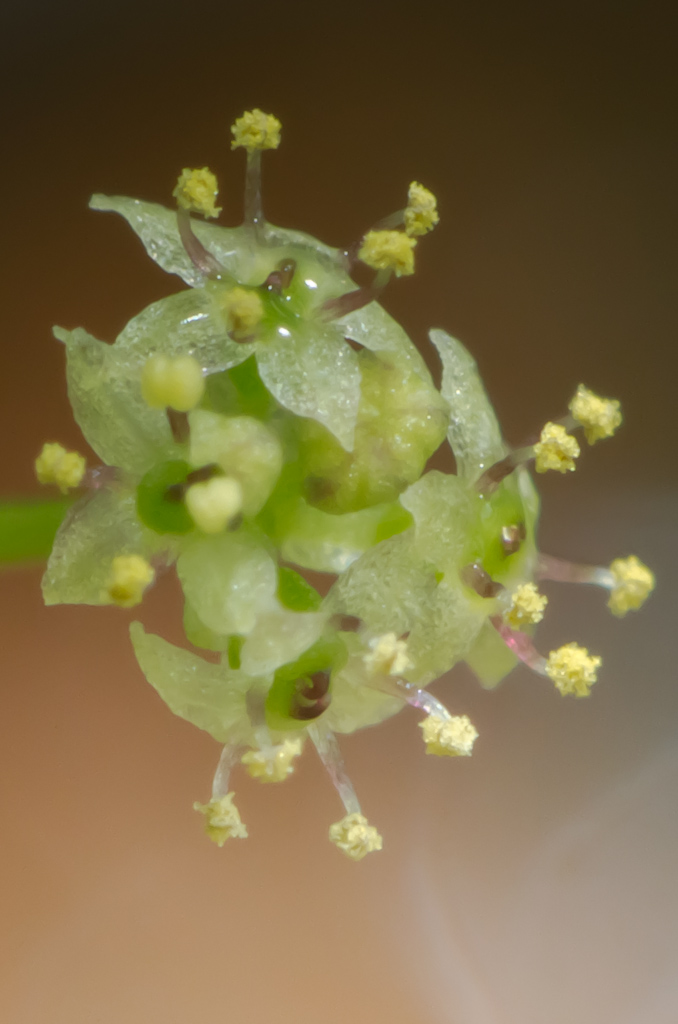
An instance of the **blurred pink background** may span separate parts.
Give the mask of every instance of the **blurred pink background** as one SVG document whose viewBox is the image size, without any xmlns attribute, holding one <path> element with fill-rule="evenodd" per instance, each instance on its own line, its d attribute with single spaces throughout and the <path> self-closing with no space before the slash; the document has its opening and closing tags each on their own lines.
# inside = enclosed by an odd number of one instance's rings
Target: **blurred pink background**
<svg viewBox="0 0 678 1024">
<path fill-rule="evenodd" d="M 325 837 L 341 806 L 311 752 L 285 787 L 265 787 L 238 777 L 238 801 L 251 838 L 217 849 L 204 838 L 192 801 L 206 798 L 219 750 L 212 740 L 170 714 L 137 670 L 126 633 L 133 613 L 87 608 L 42 608 L 38 567 L 0 575 L 2 650 L 0 920 L 0 1019 L 15 1024 L 189 1024 L 206 1019 L 306 1024 L 674 1024 L 678 1017 L 678 697 L 676 693 L 676 428 L 675 424 L 677 171 L 675 35 L 667 4 L 614 3 L 449 5 L 442 16 L 432 4 L 220 4 L 71 3 L 6 5 L 0 14 L 6 149 L 2 268 L 4 325 L 2 353 L 3 494 L 37 493 L 31 464 L 45 438 L 82 447 L 66 398 L 62 350 L 49 333 L 54 322 L 111 340 L 134 312 L 180 285 L 150 262 L 123 221 L 86 210 L 93 190 L 167 201 L 180 168 L 208 164 L 220 175 L 225 222 L 240 218 L 243 160 L 228 147 L 228 125 L 247 107 L 270 109 L 284 121 L 283 146 L 265 162 L 265 206 L 271 221 L 301 228 L 333 244 L 347 244 L 401 203 L 414 177 L 438 193 L 442 224 L 418 249 L 418 273 L 390 289 L 384 303 L 426 351 L 429 327 L 447 327 L 473 350 L 510 442 L 519 443 L 562 409 L 578 381 L 622 399 L 627 423 L 616 439 L 586 451 L 575 476 L 543 480 L 541 547 L 552 554 L 602 564 L 632 551 L 656 569 L 660 582 L 648 607 L 620 623 L 608 616 L 600 592 L 551 589 L 550 615 L 538 633 L 542 650 L 576 638 L 606 658 L 601 680 L 589 701 L 566 701 L 523 669 L 488 694 L 461 667 L 433 688 L 456 712 L 469 714 L 481 734 L 473 758 L 461 763 L 425 757 L 413 713 L 341 743 L 366 813 L 384 835 L 384 851 L 356 865 L 343 859 Z M 179 593 L 168 578 L 152 594 L 138 616 L 153 630 L 178 639 Z"/>
</svg>

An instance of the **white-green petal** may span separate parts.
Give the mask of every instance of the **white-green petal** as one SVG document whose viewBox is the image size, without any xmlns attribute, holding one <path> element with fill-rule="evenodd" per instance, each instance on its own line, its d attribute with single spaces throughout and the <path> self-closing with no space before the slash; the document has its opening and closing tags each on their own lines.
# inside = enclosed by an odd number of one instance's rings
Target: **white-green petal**
<svg viewBox="0 0 678 1024">
<path fill-rule="evenodd" d="M 227 533 L 212 537 L 195 537 L 188 542 L 177 563 L 177 571 L 186 597 L 201 621 L 216 633 L 223 635 L 238 634 L 246 635 L 252 630 L 260 613 L 269 606 L 277 587 L 277 573 L 275 564 L 267 551 L 246 533 Z"/>
<path fill-rule="evenodd" d="M 443 330 L 434 329 L 429 332 L 429 337 L 438 350 L 443 366 L 441 393 L 450 406 L 450 416 L 448 438 L 455 455 L 458 474 L 465 478 L 477 478 L 486 469 L 504 456 L 507 450 L 502 440 L 500 428 L 492 406 L 484 388 L 474 360 L 462 344 Z"/>
<path fill-rule="evenodd" d="M 354 512 L 339 514 L 328 513 L 307 504 L 303 499 L 299 499 L 294 512 L 291 516 L 288 532 L 279 540 L 281 555 L 284 560 L 317 572 L 342 573 L 365 551 L 376 543 L 379 528 L 396 503 L 384 503 Z"/>
<path fill-rule="evenodd" d="M 246 708 L 246 695 L 253 681 L 243 673 L 210 663 L 196 655 L 173 645 L 158 636 L 145 632 L 140 622 L 134 622 L 130 628 L 131 639 L 138 662 L 149 683 L 154 687 L 173 713 L 206 731 L 221 743 L 245 744 L 251 742 L 252 732 Z"/>
<path fill-rule="evenodd" d="M 467 663 L 479 680 L 483 687 L 490 689 L 495 687 L 518 663 L 517 657 L 504 642 L 497 631 L 490 622 L 486 620 L 473 645 L 465 657 Z"/>
<path fill-rule="evenodd" d="M 81 328 L 70 331 L 54 327 L 54 335 L 66 345 L 68 391 L 75 418 L 89 444 L 106 464 L 120 467 L 130 472 L 142 474 L 158 459 L 171 457 L 174 441 L 164 412 L 148 408 L 141 395 L 139 371 L 111 346 L 99 341 Z"/>
<path fill-rule="evenodd" d="M 439 571 L 452 572 L 458 570 L 461 556 L 468 541 L 468 523 L 473 511 L 467 490 L 457 476 L 433 470 L 427 473 L 400 495 L 400 502 L 412 514 L 415 521 L 415 541 L 423 559 L 428 559 Z"/>
<path fill-rule="evenodd" d="M 402 710 L 404 704 L 403 700 L 383 693 L 369 686 L 369 678 L 365 664 L 360 653 L 357 653 L 359 643 L 353 643 L 356 651 L 343 668 L 332 675 L 331 694 L 331 704 L 322 719 L 323 724 L 334 732 L 348 734 L 365 727 L 378 724 Z M 358 639 L 355 635 L 346 638 L 347 644 Z"/>
<path fill-rule="evenodd" d="M 170 357 L 190 355 L 197 360 L 205 371 L 210 372 L 228 369 L 242 362 L 252 354 L 254 347 L 251 343 L 239 343 L 228 337 L 228 326 L 212 294 L 203 288 L 183 290 L 151 304 L 130 320 L 116 340 L 114 348 L 117 360 L 128 369 L 130 376 L 140 373 L 141 368 L 148 357 L 158 353 Z"/>
<path fill-rule="evenodd" d="M 356 421 L 360 399 L 360 383 L 361 377 L 356 354 L 333 327 L 312 323 L 300 325 L 292 330 L 281 327 L 267 339 L 257 344 L 257 364 L 262 381 L 279 403 L 297 416 L 315 419 L 329 429 L 348 452 L 353 448 Z"/>
<path fill-rule="evenodd" d="M 372 302 L 367 305 L 337 320 L 334 324 L 344 336 L 375 352 L 382 352 L 394 355 L 399 362 L 407 364 L 423 379 L 430 383 L 431 376 L 419 351 L 397 321 L 377 302 Z"/>
<path fill-rule="evenodd" d="M 254 627 L 247 638 L 241 650 L 241 669 L 250 675 L 262 676 L 273 672 L 280 666 L 294 661 L 318 639 L 327 620 L 327 616 L 323 613 L 295 612 L 285 608 L 276 601 L 260 614 Z"/>
<path fill-rule="evenodd" d="M 109 580 L 113 558 L 122 554 L 138 554 L 147 557 L 161 546 L 161 539 L 143 527 L 136 516 L 135 499 L 132 494 L 122 494 L 107 488 L 89 494 L 70 509 L 56 536 L 42 584 L 44 599 L 47 605 L 62 603 L 96 605 L 110 603 L 105 592 Z"/>
</svg>

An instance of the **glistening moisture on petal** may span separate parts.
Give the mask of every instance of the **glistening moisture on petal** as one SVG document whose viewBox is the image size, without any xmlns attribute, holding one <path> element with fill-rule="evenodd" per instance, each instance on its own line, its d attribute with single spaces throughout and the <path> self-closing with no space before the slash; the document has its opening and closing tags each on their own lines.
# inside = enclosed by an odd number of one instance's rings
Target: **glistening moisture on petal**
<svg viewBox="0 0 678 1024">
<path fill-rule="evenodd" d="M 419 716 L 426 753 L 456 760 L 473 754 L 478 730 L 461 708 L 454 714 L 426 687 L 464 660 L 485 688 L 494 688 L 519 662 L 565 695 L 588 696 L 603 659 L 573 642 L 542 655 L 535 630 L 548 608 L 540 581 L 592 583 L 608 590 L 610 610 L 618 617 L 641 606 L 654 588 L 654 575 L 634 556 L 614 560 L 609 568 L 576 565 L 537 551 L 539 498 L 529 470 L 569 473 L 581 453 L 576 431 L 591 444 L 614 433 L 622 421 L 619 403 L 579 386 L 567 413 L 546 423 L 536 444 L 514 447 L 505 439 L 474 360 L 463 344 L 439 327 L 429 331 L 432 361 L 442 363 L 440 389 L 416 345 L 380 303 L 386 289 L 414 272 L 414 249 L 439 221 L 436 197 L 417 181 L 410 182 L 405 209 L 380 212 L 339 250 L 302 232 L 274 226 L 264 216 L 260 166 L 281 143 L 281 123 L 256 107 L 233 121 L 231 149 L 245 151 L 244 222 L 235 228 L 217 223 L 217 177 L 208 167 L 183 168 L 168 207 L 124 197 L 92 196 L 90 207 L 121 214 L 156 264 L 188 286 L 140 310 L 114 339 L 100 341 L 81 328 L 53 331 L 65 350 L 68 391 L 75 418 L 101 465 L 48 440 L 34 466 L 40 484 L 75 492 L 42 579 L 45 602 L 109 605 L 109 614 L 143 614 L 147 593 L 170 576 L 182 606 L 184 642 L 176 645 L 132 622 L 129 633 L 140 670 L 170 710 L 221 744 L 210 796 L 194 804 L 213 843 L 248 837 L 234 798 L 243 780 L 294 785 L 303 749 L 313 746 L 344 811 L 327 819 L 328 839 L 353 862 L 382 849 L 382 836 L 364 813 L 342 757 L 338 737 L 377 725 L 406 707 Z M 446 453 L 456 472 L 437 469 Z"/>
</svg>

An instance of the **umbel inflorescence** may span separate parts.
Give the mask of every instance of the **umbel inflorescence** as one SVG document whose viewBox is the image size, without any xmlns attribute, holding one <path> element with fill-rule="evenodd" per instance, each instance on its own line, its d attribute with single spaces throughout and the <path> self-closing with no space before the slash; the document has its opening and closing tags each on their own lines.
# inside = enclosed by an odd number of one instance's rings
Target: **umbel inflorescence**
<svg viewBox="0 0 678 1024">
<path fill-rule="evenodd" d="M 244 224 L 232 229 L 207 223 L 219 214 L 216 179 L 208 168 L 183 170 L 174 192 L 177 210 L 126 198 L 94 196 L 90 206 L 125 216 L 155 261 L 190 287 L 149 306 L 129 322 L 112 346 L 81 330 L 54 330 L 66 349 L 69 394 L 75 417 L 103 465 L 88 470 L 81 455 L 47 443 L 35 464 L 40 481 L 82 492 L 56 537 L 43 583 L 45 602 L 138 605 L 157 576 L 175 565 L 184 596 L 185 650 L 132 624 L 131 637 L 142 671 L 171 709 L 224 744 L 209 802 L 196 805 L 214 842 L 247 836 L 228 779 L 237 765 L 262 782 L 283 782 L 310 739 L 344 803 L 345 817 L 330 827 L 330 839 L 355 861 L 383 845 L 377 830 L 366 821 L 343 765 L 336 736 L 379 723 L 408 703 L 423 713 L 421 729 L 428 754 L 468 757 L 478 734 L 466 715 L 451 714 L 425 687 L 464 659 L 486 687 L 494 686 L 520 659 L 565 695 L 587 696 L 602 660 L 573 642 L 542 656 L 531 637 L 548 603 L 537 587 L 541 579 L 594 583 L 608 590 L 610 610 L 618 616 L 640 606 L 653 587 L 653 574 L 634 557 L 615 560 L 609 568 L 574 565 L 539 553 L 534 539 L 539 503 L 529 471 L 572 471 L 580 452 L 577 429 L 589 444 L 612 435 L 621 422 L 620 405 L 579 386 L 563 419 L 545 424 L 537 444 L 512 450 L 504 440 L 471 356 L 443 329 L 429 332 L 442 362 L 442 386 L 438 392 L 421 356 L 403 330 L 375 300 L 392 276 L 412 274 L 418 242 L 439 220 L 433 193 L 414 181 L 404 209 L 379 222 L 349 251 L 335 250 L 302 233 L 274 227 L 261 214 L 261 151 L 278 148 L 281 127 L 276 118 L 255 109 L 234 122 L 232 147 L 247 150 Z M 457 474 L 424 471 L 428 459 L 447 440 L 455 453 Z M 371 283 L 358 287 L 350 275 L 359 261 L 375 272 Z M 309 572 L 324 574 L 330 585 L 324 598 L 308 580 Z"/>
</svg>

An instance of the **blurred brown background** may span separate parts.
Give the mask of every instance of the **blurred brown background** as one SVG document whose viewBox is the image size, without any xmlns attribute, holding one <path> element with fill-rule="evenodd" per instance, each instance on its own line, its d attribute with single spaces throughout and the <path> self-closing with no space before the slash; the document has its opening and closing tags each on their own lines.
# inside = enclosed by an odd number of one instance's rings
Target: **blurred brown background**
<svg viewBox="0 0 678 1024">
<path fill-rule="evenodd" d="M 543 549 L 597 563 L 634 551 L 660 574 L 657 593 L 646 609 L 620 624 L 608 617 L 600 593 L 553 590 L 551 615 L 539 632 L 543 649 L 576 638 L 605 656 L 605 672 L 590 701 L 565 701 L 520 669 L 494 694 L 482 692 L 462 669 L 435 687 L 443 700 L 472 717 L 481 734 L 473 759 L 461 764 L 424 757 L 413 714 L 342 743 L 366 813 L 386 837 L 384 852 L 356 865 L 343 860 L 324 838 L 341 807 L 310 752 L 287 786 L 266 788 L 240 777 L 238 801 L 252 838 L 218 849 L 204 839 L 191 801 L 206 797 L 218 751 L 211 739 L 171 716 L 137 670 L 127 637 L 128 614 L 88 608 L 42 608 L 37 569 L 0 576 L 2 647 L 0 921 L 0 1020 L 13 1024 L 192 1024 L 206 1019 L 291 1024 L 674 1024 L 678 1018 L 676 601 L 676 291 L 677 177 L 675 25 L 668 4 L 617 2 L 534 4 L 322 3 L 33 3 L 5 3 L 0 14 L 4 109 L 2 424 L 5 495 L 35 492 L 31 462 L 45 438 L 82 445 L 66 400 L 61 349 L 51 337 L 50 325 L 81 326 L 110 341 L 134 312 L 180 285 L 153 265 L 122 220 L 86 210 L 93 190 L 167 201 L 180 168 L 208 164 L 219 173 L 226 221 L 240 219 L 243 155 L 229 153 L 228 126 L 246 107 L 270 109 L 283 120 L 283 145 L 265 161 L 265 205 L 270 220 L 304 229 L 332 244 L 346 244 L 401 203 L 413 177 L 438 193 L 442 224 L 418 249 L 418 274 L 390 289 L 385 303 L 425 348 L 428 327 L 445 326 L 473 349 L 510 441 L 517 443 L 562 409 L 578 381 L 623 400 L 627 424 L 615 440 L 587 451 L 572 478 L 544 479 Z M 177 635 L 178 596 L 168 581 L 154 591 L 141 617 L 157 633 Z"/>
</svg>

